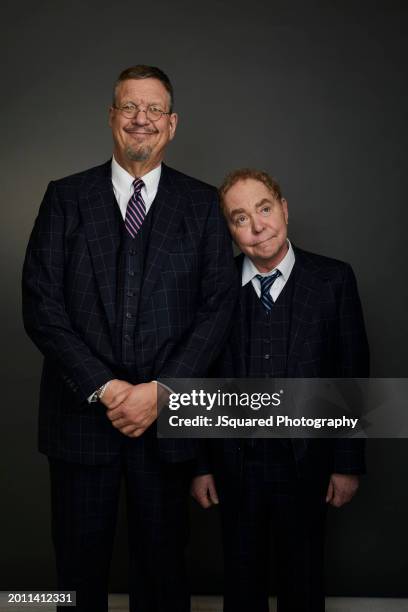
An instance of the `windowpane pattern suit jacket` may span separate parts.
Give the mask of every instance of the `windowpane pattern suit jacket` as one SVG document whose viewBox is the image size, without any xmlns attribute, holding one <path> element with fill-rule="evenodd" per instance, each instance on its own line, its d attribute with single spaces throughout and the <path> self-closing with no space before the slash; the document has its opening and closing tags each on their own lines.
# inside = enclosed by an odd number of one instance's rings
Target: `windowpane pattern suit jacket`
<svg viewBox="0 0 408 612">
<path fill-rule="evenodd" d="M 109 379 L 122 378 L 134 384 L 158 378 L 204 377 L 224 344 L 236 298 L 237 282 L 230 238 L 220 211 L 215 188 L 163 165 L 158 192 L 149 215 L 154 211 L 145 261 L 141 292 L 137 307 L 138 351 L 131 369 L 122 367 L 121 356 L 115 353 L 115 337 L 118 327 L 116 301 L 118 234 L 118 206 L 114 196 L 111 179 L 111 161 L 102 165 L 49 184 L 28 245 L 23 275 L 23 311 L 26 330 L 45 357 L 41 383 L 39 440 L 40 450 L 52 457 L 89 464 L 108 463 L 119 453 L 124 436 L 113 428 L 102 405 L 87 403 L 86 398 Z M 159 450 L 165 460 L 176 461 L 191 458 L 195 451 L 191 441 L 160 440 Z"/>
<path fill-rule="evenodd" d="M 369 376 L 369 352 L 362 310 L 355 277 L 350 265 L 340 261 L 304 251 L 294 247 L 296 260 L 292 272 L 294 284 L 290 317 L 286 377 L 291 378 L 348 378 Z M 291 440 L 297 471 L 301 474 L 319 464 L 330 473 L 357 474 L 365 472 L 364 439 L 298 439 Z M 243 290 L 235 311 L 233 327 L 228 345 L 218 360 L 212 375 L 243 378 L 248 375 L 245 348 L 248 331 L 248 312 Z M 209 446 L 215 454 L 215 462 L 238 463 L 238 439 L 212 440 Z M 203 451 L 197 472 L 202 474 L 212 471 Z M 241 277 L 244 256 L 240 254 L 236 259 L 238 272 Z"/>
</svg>

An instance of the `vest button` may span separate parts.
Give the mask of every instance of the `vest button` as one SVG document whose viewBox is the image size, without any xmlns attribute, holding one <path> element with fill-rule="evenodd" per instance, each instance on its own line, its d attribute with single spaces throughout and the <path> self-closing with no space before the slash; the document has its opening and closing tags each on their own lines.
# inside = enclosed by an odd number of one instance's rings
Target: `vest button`
<svg viewBox="0 0 408 612">
<path fill-rule="evenodd" d="M 126 341 L 129 342 L 131 342 L 131 338 L 130 334 L 125 334 L 125 336 L 124 336 Z"/>
<path fill-rule="evenodd" d="M 127 294 L 128 297 L 133 297 L 137 294 L 133 291 L 128 291 Z"/>
<path fill-rule="evenodd" d="M 264 357 L 264 359 L 268 360 L 269 358 L 270 360 L 270 355 L 269 354 L 265 354 Z"/>
<path fill-rule="evenodd" d="M 126 318 L 129 319 L 133 318 L 132 317 L 132 314 L 128 312 L 126 314 Z"/>
<path fill-rule="evenodd" d="M 128 274 L 131 276 L 134 276 L 135 274 L 135 272 L 133 270 L 129 270 Z"/>
<path fill-rule="evenodd" d="M 136 253 L 137 252 L 133 249 L 130 249 L 129 252 L 130 255 L 135 255 Z"/>
</svg>

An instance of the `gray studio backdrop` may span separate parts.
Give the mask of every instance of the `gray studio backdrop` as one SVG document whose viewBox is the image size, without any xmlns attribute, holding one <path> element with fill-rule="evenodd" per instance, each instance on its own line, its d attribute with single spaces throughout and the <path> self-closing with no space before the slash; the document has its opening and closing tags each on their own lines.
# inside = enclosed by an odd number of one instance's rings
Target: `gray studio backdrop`
<svg viewBox="0 0 408 612">
<path fill-rule="evenodd" d="M 403 150 L 406 133 L 406 10 L 400 2 L 370 2 L 212 1 L 200 4 L 189 2 L 99 2 L 38 2 L 2 3 L 2 59 L 1 134 L 3 179 L 1 216 L 2 314 L 2 343 L 1 548 L 0 589 L 35 589 L 53 586 L 54 574 L 50 536 L 47 461 L 36 452 L 36 417 L 41 357 L 23 332 L 20 311 L 20 274 L 26 242 L 48 181 L 101 163 L 110 157 L 111 141 L 106 119 L 113 81 L 120 70 L 134 63 L 154 63 L 168 72 L 174 82 L 180 125 L 167 160 L 174 167 L 217 185 L 228 170 L 247 165 L 267 169 L 281 181 L 290 206 L 290 238 L 301 247 L 351 262 L 358 278 L 372 350 L 373 376 L 407 377 L 408 371 L 406 354 L 408 293 L 406 279 L 407 240 L 406 171 Z M 341 595 L 408 595 L 404 568 L 408 543 L 405 526 L 408 496 L 406 484 L 407 441 L 371 441 L 369 445 L 369 473 L 354 503 L 339 511 L 330 511 L 328 543 L 328 592 Z M 222 586 L 220 537 L 217 512 L 204 513 L 192 506 L 192 539 L 190 551 L 193 590 L 197 593 L 218 593 Z M 125 517 L 122 511 L 112 570 L 112 591 L 126 591 L 126 555 Z"/>
</svg>

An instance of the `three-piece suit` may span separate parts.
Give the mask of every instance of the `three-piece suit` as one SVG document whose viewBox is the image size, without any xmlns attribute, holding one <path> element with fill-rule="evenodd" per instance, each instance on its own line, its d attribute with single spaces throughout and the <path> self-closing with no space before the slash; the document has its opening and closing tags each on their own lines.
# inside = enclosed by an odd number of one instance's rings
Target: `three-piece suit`
<svg viewBox="0 0 408 612">
<path fill-rule="evenodd" d="M 363 439 L 294 439 L 214 440 L 208 445 L 212 453 L 211 466 L 201 465 L 200 474 L 211 470 L 215 474 L 223 525 L 225 565 L 225 612 L 266 612 L 268 608 L 268 558 L 271 530 L 276 548 L 276 565 L 278 577 L 278 608 L 280 612 L 324 612 L 324 529 L 326 510 L 325 498 L 331 473 L 360 474 L 365 472 Z M 368 376 L 369 356 L 362 310 L 354 274 L 350 266 L 342 262 L 294 248 L 295 264 L 285 286 L 270 310 L 265 308 L 250 282 L 241 288 L 230 338 L 214 372 L 216 376 L 246 378 L 347 378 Z M 244 256 L 236 257 L 238 271 L 241 276 Z"/>
<path fill-rule="evenodd" d="M 131 610 L 186 612 L 190 607 L 183 565 L 183 553 L 187 531 L 186 509 L 191 461 L 196 453 L 192 440 L 157 440 L 154 424 L 139 438 L 128 438 L 113 427 L 102 404 L 86 402 L 90 395 L 108 380 L 121 379 L 136 384 L 162 378 L 203 377 L 224 344 L 236 296 L 236 274 L 229 235 L 219 207 L 215 188 L 163 165 L 157 195 L 135 239 L 127 232 L 113 192 L 110 161 L 99 166 L 49 184 L 28 245 L 23 277 L 23 309 L 26 330 L 44 356 L 40 396 L 39 447 L 50 459 L 52 507 L 52 532 L 57 556 L 58 588 L 77 590 L 78 609 L 97 612 L 107 609 L 107 583 L 121 479 L 125 474 L 127 489 L 130 559 L 129 581 Z"/>
</svg>

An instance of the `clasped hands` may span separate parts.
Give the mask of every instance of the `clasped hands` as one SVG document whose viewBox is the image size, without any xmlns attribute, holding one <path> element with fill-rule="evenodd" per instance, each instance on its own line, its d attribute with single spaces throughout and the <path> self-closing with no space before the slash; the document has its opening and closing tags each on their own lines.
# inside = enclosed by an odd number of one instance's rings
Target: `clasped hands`
<svg viewBox="0 0 408 612">
<path fill-rule="evenodd" d="M 123 380 L 113 379 L 109 384 L 100 401 L 107 409 L 106 413 L 113 426 L 123 434 L 129 437 L 140 437 L 148 427 L 157 419 L 158 413 L 158 406 L 161 407 L 167 399 L 168 393 L 159 385 L 155 381 L 133 385 Z"/>
</svg>

